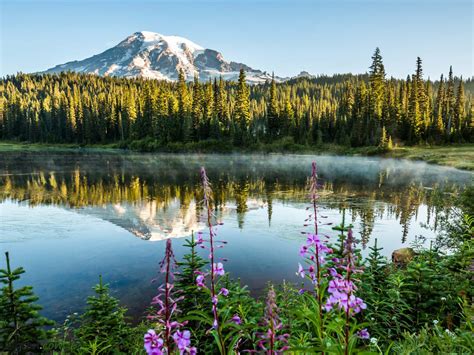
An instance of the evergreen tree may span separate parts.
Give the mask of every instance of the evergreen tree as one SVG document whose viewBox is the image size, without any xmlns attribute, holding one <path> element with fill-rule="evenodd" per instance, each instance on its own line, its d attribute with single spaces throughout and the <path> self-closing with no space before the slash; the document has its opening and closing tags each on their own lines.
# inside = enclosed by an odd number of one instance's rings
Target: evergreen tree
<svg viewBox="0 0 474 355">
<path fill-rule="evenodd" d="M 218 89 L 216 95 L 215 94 L 216 100 L 216 108 L 219 125 L 223 130 L 223 135 L 228 135 L 229 131 L 229 115 L 227 99 L 227 94 L 224 81 L 222 77 L 219 78 Z"/>
<path fill-rule="evenodd" d="M 455 107 L 454 110 L 454 122 L 457 132 L 461 133 L 463 130 L 463 125 L 465 118 L 465 104 L 464 87 L 462 77 L 461 78 L 458 85 Z"/>
<path fill-rule="evenodd" d="M 388 139 L 386 131 L 385 126 L 383 126 L 382 129 L 381 135 L 379 143 L 379 148 L 381 148 L 383 150 L 388 150 Z"/>
<path fill-rule="evenodd" d="M 347 225 L 345 222 L 346 222 L 346 211 L 344 208 L 342 211 L 342 220 L 340 224 L 333 227 L 332 226 L 332 230 L 339 232 L 338 236 L 338 240 L 333 248 L 335 257 L 339 258 L 343 258 L 344 256 L 344 247 L 347 236 L 346 232 L 350 231 L 348 230 L 353 228 L 352 224 Z"/>
<path fill-rule="evenodd" d="M 14 282 L 19 280 L 21 276 L 26 271 L 21 267 L 12 270 L 10 263 L 9 253 L 6 251 L 6 269 L 0 269 L 0 282 L 5 286 L 1 289 L 0 300 L 0 349 L 12 354 L 23 354 L 33 352 L 40 352 L 42 342 L 49 337 L 49 333 L 44 330 L 45 326 L 51 325 L 54 323 L 39 315 L 39 311 L 43 308 L 35 303 L 39 299 L 35 295 L 31 286 L 26 286 L 15 289 Z"/>
<path fill-rule="evenodd" d="M 140 138 L 146 137 L 152 134 L 153 130 L 153 121 L 156 121 L 156 118 L 154 118 L 154 112 L 156 112 L 155 105 L 155 101 L 152 95 L 151 88 L 147 86 L 144 92 L 144 100 L 143 109 L 135 125 L 136 136 Z"/>
<path fill-rule="evenodd" d="M 442 73 L 441 75 L 437 93 L 435 109 L 435 113 L 433 123 L 433 134 L 435 137 L 442 137 L 444 134 L 444 128 L 443 109 L 445 101 L 444 79 Z M 438 142 L 441 139 L 437 138 Z"/>
<path fill-rule="evenodd" d="M 192 138 L 197 141 L 200 137 L 200 132 L 202 124 L 203 118 L 203 109 L 202 105 L 203 97 L 202 89 L 197 74 L 194 78 L 192 104 Z"/>
<path fill-rule="evenodd" d="M 208 263 L 197 254 L 196 248 L 198 244 L 195 241 L 194 234 L 192 234 L 191 238 L 185 240 L 184 247 L 189 248 L 189 252 L 183 256 L 184 262 L 178 262 L 178 265 L 181 269 L 180 273 L 176 274 L 175 288 L 183 292 L 186 296 L 180 303 L 180 307 L 183 314 L 187 314 L 189 312 L 200 308 L 200 307 L 206 299 L 206 295 L 196 286 L 196 271 L 199 271 Z"/>
<path fill-rule="evenodd" d="M 127 324 L 125 320 L 125 315 L 126 309 L 119 306 L 119 300 L 109 295 L 109 288 L 107 284 L 103 284 L 102 280 L 102 276 L 99 276 L 99 283 L 93 288 L 96 295 L 88 297 L 86 311 L 80 316 L 80 324 L 75 333 L 78 339 L 86 344 L 96 342 L 104 347 L 110 346 L 111 350 L 119 351 L 123 347 L 126 340 Z"/>
<path fill-rule="evenodd" d="M 446 117 L 446 135 L 447 137 L 451 136 L 452 132 L 452 125 L 454 116 L 455 98 L 454 89 L 455 91 L 454 84 L 454 78 L 453 73 L 451 65 L 450 67 L 447 84 L 446 97 L 444 111 L 444 117 Z"/>
<path fill-rule="evenodd" d="M 271 137 L 278 137 L 280 128 L 279 121 L 279 113 L 277 100 L 276 85 L 274 77 L 274 74 L 272 74 L 272 79 L 270 89 L 270 96 L 268 105 L 267 110 L 267 120 L 268 132 Z"/>
<path fill-rule="evenodd" d="M 175 129 L 174 140 L 179 141 L 186 141 L 190 130 L 190 126 L 188 114 L 189 112 L 189 95 L 188 90 L 185 79 L 185 74 L 183 70 L 180 70 L 177 83 L 178 91 L 178 105 L 177 120 L 174 126 Z"/>
<path fill-rule="evenodd" d="M 385 71 L 382 59 L 379 48 L 377 47 L 372 57 L 372 63 L 370 67 L 370 76 L 369 78 L 371 91 L 370 92 L 370 99 L 371 105 L 370 109 L 372 114 L 374 118 L 380 119 L 382 115 L 382 107 L 384 98 L 385 88 Z"/>
<path fill-rule="evenodd" d="M 214 103 L 214 91 L 211 82 L 208 82 L 205 86 L 204 96 L 203 103 L 203 109 L 204 123 L 202 129 L 202 138 L 205 139 L 209 138 L 211 122 L 215 116 Z"/>
<path fill-rule="evenodd" d="M 250 109 L 249 90 L 246 83 L 246 78 L 244 69 L 241 69 L 239 75 L 237 90 L 235 107 L 234 114 L 234 121 L 236 124 L 238 132 L 237 133 L 237 142 L 242 144 L 243 139 L 246 135 L 250 124 Z"/>
<path fill-rule="evenodd" d="M 294 112 L 293 107 L 290 100 L 288 98 L 285 102 L 284 108 L 282 114 L 282 120 L 284 120 L 284 122 L 282 126 L 285 130 L 286 135 L 290 135 L 293 131 L 295 125 L 294 118 Z"/>
<path fill-rule="evenodd" d="M 420 111 L 419 103 L 418 98 L 418 82 L 414 74 L 411 81 L 411 87 L 409 101 L 409 112 L 408 112 L 410 128 L 411 126 L 409 140 L 413 143 L 418 143 L 421 139 L 423 131 L 423 120 Z"/>
<path fill-rule="evenodd" d="M 413 81 L 416 81 L 416 99 L 418 103 L 418 106 L 420 117 L 421 122 L 419 123 L 420 135 L 424 133 L 423 131 L 428 124 L 429 108 L 427 97 L 426 88 L 424 84 L 423 78 L 422 61 L 420 57 L 417 57 L 416 66 L 416 70 L 415 77 Z"/>
<path fill-rule="evenodd" d="M 124 114 L 122 118 L 122 125 L 120 129 L 123 137 L 129 137 L 131 131 L 131 127 L 133 127 L 137 118 L 136 99 L 133 91 L 129 91 L 125 96 L 124 101 Z"/>
<path fill-rule="evenodd" d="M 374 239 L 374 245 L 369 247 L 370 251 L 367 260 L 368 266 L 367 268 L 368 274 L 371 279 L 372 283 L 372 289 L 377 290 L 382 290 L 384 284 L 385 278 L 384 272 L 387 265 L 387 261 L 385 257 L 380 252 L 384 249 L 377 246 L 377 238 Z"/>
</svg>

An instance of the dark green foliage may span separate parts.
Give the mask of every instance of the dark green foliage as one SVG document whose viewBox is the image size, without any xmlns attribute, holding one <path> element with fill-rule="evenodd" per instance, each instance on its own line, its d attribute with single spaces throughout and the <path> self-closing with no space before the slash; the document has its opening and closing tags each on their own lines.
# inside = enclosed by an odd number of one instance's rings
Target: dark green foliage
<svg viewBox="0 0 474 355">
<path fill-rule="evenodd" d="M 342 213 L 342 221 L 339 225 L 332 227 L 333 230 L 339 232 L 338 236 L 338 240 L 337 242 L 333 247 L 333 251 L 334 257 L 341 258 L 343 257 L 344 243 L 347 236 L 347 232 L 354 227 L 353 226 L 352 224 L 346 225 L 345 222 L 345 210 L 343 210 Z"/>
<path fill-rule="evenodd" d="M 411 322 L 415 329 L 419 328 L 423 325 L 431 321 L 430 312 L 427 310 L 438 309 L 441 305 L 441 297 L 445 294 L 439 286 L 442 281 L 430 265 L 423 261 L 418 259 L 408 264 L 406 269 L 405 286 L 403 289 L 405 302 L 410 306 L 410 314 Z"/>
<path fill-rule="evenodd" d="M 370 101 L 370 108 L 369 106 L 371 116 L 377 119 L 382 119 L 382 109 L 383 101 L 385 98 L 385 71 L 381 56 L 380 49 L 377 47 L 373 56 L 372 57 L 373 62 L 370 68 L 370 86 L 371 90 Z"/>
<path fill-rule="evenodd" d="M 366 261 L 367 267 L 366 271 L 367 271 L 372 283 L 372 290 L 379 290 L 383 287 L 382 283 L 386 278 L 386 274 L 387 262 L 386 258 L 382 256 L 381 251 L 384 249 L 377 246 L 377 238 L 374 239 L 374 245 L 369 247 L 370 253 Z"/>
<path fill-rule="evenodd" d="M 277 99 L 276 84 L 273 75 L 270 90 L 270 96 L 268 105 L 267 110 L 267 121 L 268 133 L 271 138 L 275 138 L 279 136 L 280 132 L 280 123 L 278 103 Z"/>
<path fill-rule="evenodd" d="M 405 332 L 401 341 L 394 343 L 391 349 L 393 354 L 414 354 L 418 355 L 431 354 L 471 354 L 474 347 L 474 343 L 472 335 L 473 328 L 467 331 L 459 329 L 455 331 L 447 331 L 441 327 L 434 325 L 436 326 L 426 326 L 418 333 Z"/>
<path fill-rule="evenodd" d="M 110 295 L 108 285 L 102 283 L 102 278 L 100 275 L 99 282 L 94 288 L 95 295 L 89 297 L 87 301 L 87 306 L 86 310 L 79 320 L 79 326 L 74 335 L 85 345 L 93 343 L 101 344 L 101 347 L 108 346 L 110 351 L 117 350 L 123 350 L 126 341 L 128 325 L 125 320 L 125 315 L 126 309 L 119 306 L 118 300 Z"/>
<path fill-rule="evenodd" d="M 179 307 L 182 316 L 185 320 L 191 312 L 203 309 L 209 304 L 209 299 L 208 295 L 196 286 L 196 276 L 195 271 L 199 271 L 208 263 L 196 253 L 196 248 L 197 244 L 194 238 L 194 234 L 192 234 L 191 239 L 186 239 L 184 246 L 189 248 L 189 252 L 183 256 L 184 261 L 178 262 L 178 266 L 180 267 L 180 272 L 176 274 L 175 285 L 175 289 L 185 296 L 179 303 Z M 193 332 L 193 343 L 200 348 L 204 347 L 206 336 L 206 332 L 201 329 L 205 326 L 200 320 L 193 319 L 189 319 L 186 328 Z"/>
<path fill-rule="evenodd" d="M 377 239 L 375 239 L 374 245 L 369 248 L 370 252 L 365 264 L 366 268 L 362 278 L 361 289 L 361 296 L 367 304 L 367 308 L 365 312 L 365 318 L 370 322 L 372 335 L 377 338 L 382 337 L 389 339 L 394 339 L 408 328 L 409 318 L 405 313 L 409 308 L 405 300 L 405 295 L 403 289 L 405 284 L 403 277 L 397 273 L 397 269 L 388 264 L 387 260 L 381 254 L 382 248 L 377 247 Z"/>
<path fill-rule="evenodd" d="M 178 262 L 178 266 L 180 267 L 180 272 L 176 275 L 175 288 L 187 296 L 179 303 L 181 312 L 185 314 L 202 306 L 203 302 L 207 299 L 205 295 L 196 285 L 196 271 L 200 271 L 208 263 L 196 253 L 196 248 L 197 244 L 192 234 L 191 239 L 186 239 L 183 246 L 190 249 L 188 254 L 184 255 L 182 262 Z"/>
<path fill-rule="evenodd" d="M 445 220 L 441 241 L 432 244 L 428 250 L 419 250 L 413 261 L 408 264 L 406 269 L 399 269 L 387 263 L 380 255 L 380 248 L 373 246 L 366 263 L 366 270 L 361 286 L 362 298 L 367 302 L 366 320 L 370 322 L 371 335 L 384 341 L 404 339 L 396 347 L 412 347 L 418 341 L 424 349 L 448 349 L 452 346 L 456 349 L 458 341 L 466 346 L 468 339 L 463 332 L 454 336 L 453 330 L 471 323 L 465 320 L 466 308 L 461 307 L 460 300 L 472 299 L 474 286 L 470 269 L 474 255 L 473 250 L 473 233 L 474 219 L 467 214 L 458 217 L 450 213 L 450 219 Z M 467 189 L 460 200 L 460 207 L 466 211 L 470 208 L 465 206 L 466 199 L 471 193 L 472 189 Z M 452 252 L 447 256 L 440 251 L 448 245 Z M 434 322 L 437 326 L 436 331 L 431 331 Z M 442 329 L 450 329 L 444 333 Z M 459 337 L 463 334 L 464 340 Z"/>
<path fill-rule="evenodd" d="M 184 246 L 189 248 L 189 252 L 183 256 L 184 261 L 177 263 L 180 267 L 180 272 L 176 274 L 175 289 L 185 296 L 179 305 L 183 320 L 188 322 L 186 326 L 193 334 L 193 344 L 198 347 L 201 353 L 212 353 L 215 349 L 214 339 L 208 334 L 213 322 L 213 317 L 209 293 L 197 287 L 195 271 L 201 270 L 208 263 L 198 255 L 195 249 L 197 245 L 192 234 L 192 238 L 186 240 Z M 239 281 L 230 280 L 229 274 L 220 279 L 216 288 L 226 287 L 229 291 L 229 296 L 220 298 L 219 307 L 220 311 L 219 315 L 222 331 L 231 344 L 233 338 L 240 339 L 239 345 L 241 349 L 247 349 L 253 346 L 254 332 L 258 317 L 258 304 L 255 299 L 251 297 L 248 288 L 240 285 Z M 242 320 L 242 327 L 237 327 L 230 319 L 237 314 Z"/>
<path fill-rule="evenodd" d="M 463 298 L 459 303 L 461 322 L 458 327 L 452 329 L 444 328 L 436 319 L 430 324 L 425 325 L 419 332 L 407 331 L 403 333 L 400 340 L 391 344 L 391 349 L 393 353 L 402 354 L 471 354 L 474 347 L 474 341 L 473 334 L 474 330 L 473 319 L 473 311 L 471 302 Z"/>
<path fill-rule="evenodd" d="M 241 285 L 239 281 L 230 280 L 229 275 L 227 274 L 218 280 L 216 286 L 217 290 L 223 287 L 229 290 L 229 296 L 220 298 L 219 305 L 219 332 L 224 336 L 226 349 L 222 350 L 216 336 L 216 332 L 212 330 L 213 321 L 212 306 L 209 290 L 201 290 L 204 296 L 203 302 L 195 309 L 183 317 L 186 321 L 187 320 L 198 326 L 190 329 L 198 347 L 202 353 L 214 353 L 229 354 L 236 350 L 243 350 L 252 349 L 255 344 L 255 331 L 260 315 L 261 305 L 251 296 L 247 287 Z M 233 315 L 238 315 L 242 322 L 238 327 L 232 320 Z"/>
<path fill-rule="evenodd" d="M 19 280 L 21 276 L 26 271 L 21 267 L 12 270 L 10 263 L 9 253 L 6 251 L 6 269 L 0 269 L 0 282 L 5 286 L 1 289 L 0 300 L 0 351 L 6 351 L 12 354 L 23 354 L 29 352 L 39 352 L 44 341 L 49 338 L 50 333 L 43 328 L 54 323 L 39 315 L 39 311 L 43 308 L 35 303 L 39 298 L 34 295 L 32 286 L 26 286 L 15 289 L 14 282 Z"/>
<path fill-rule="evenodd" d="M 230 280 L 229 274 L 221 280 L 219 287 L 226 287 L 229 291 L 229 297 L 225 298 L 222 303 L 220 314 L 223 324 L 225 324 L 225 332 L 226 336 L 240 338 L 237 349 L 241 351 L 254 348 L 255 342 L 255 329 L 261 315 L 260 313 L 263 309 L 262 304 L 252 297 L 247 286 L 242 286 L 239 280 Z M 241 327 L 237 327 L 231 320 L 234 315 L 238 315 L 242 321 Z"/>
</svg>

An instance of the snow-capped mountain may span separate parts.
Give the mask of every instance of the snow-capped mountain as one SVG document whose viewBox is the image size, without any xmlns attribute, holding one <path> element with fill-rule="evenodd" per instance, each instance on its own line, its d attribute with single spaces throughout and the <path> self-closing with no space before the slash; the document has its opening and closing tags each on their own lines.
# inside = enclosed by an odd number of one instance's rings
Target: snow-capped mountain
<svg viewBox="0 0 474 355">
<path fill-rule="evenodd" d="M 248 83 L 261 83 L 271 79 L 271 74 L 253 69 L 244 64 L 225 60 L 220 52 L 211 49 L 207 49 L 185 38 L 174 36 L 167 36 L 152 32 L 142 31 L 131 35 L 114 47 L 84 60 L 74 61 L 59 65 L 45 71 L 45 73 L 56 73 L 64 71 L 71 71 L 83 73 L 91 73 L 106 76 L 131 77 L 139 77 L 173 81 L 177 80 L 180 70 L 184 71 L 187 80 L 192 80 L 196 74 L 202 81 L 221 76 L 226 80 L 236 80 L 241 68 L 245 69 Z"/>
</svg>

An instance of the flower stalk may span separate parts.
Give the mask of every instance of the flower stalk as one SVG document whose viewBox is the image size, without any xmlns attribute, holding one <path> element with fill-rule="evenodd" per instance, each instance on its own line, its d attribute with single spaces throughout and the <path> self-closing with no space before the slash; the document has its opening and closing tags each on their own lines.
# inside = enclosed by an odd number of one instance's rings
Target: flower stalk
<svg viewBox="0 0 474 355">
<path fill-rule="evenodd" d="M 217 240 L 214 238 L 217 236 L 213 221 L 215 219 L 212 212 L 212 189 L 204 167 L 202 167 L 200 172 L 203 191 L 203 202 L 206 210 L 205 221 L 209 236 L 207 240 L 203 238 L 202 233 L 199 233 L 198 238 L 198 244 L 200 244 L 202 248 L 209 248 L 210 269 L 209 273 L 197 272 L 196 283 L 199 288 L 206 288 L 205 281 L 206 276 L 210 276 L 210 290 L 213 318 L 214 318 L 212 327 L 217 333 L 218 341 L 223 352 L 225 352 L 224 340 L 222 334 L 220 325 L 218 308 L 219 296 L 228 296 L 229 292 L 227 289 L 223 288 L 217 293 L 217 287 L 218 277 L 226 275 L 222 261 L 224 259 L 217 259 L 215 253 L 217 247 L 221 249 L 226 242 Z M 203 244 L 208 241 L 208 247 Z"/>
<path fill-rule="evenodd" d="M 310 266 L 306 269 L 299 265 L 298 273 L 301 277 L 305 277 L 309 278 L 314 287 L 314 291 L 318 306 L 317 313 L 319 324 L 319 332 L 318 336 L 322 339 L 324 334 L 323 315 L 323 294 L 324 290 L 323 279 L 323 269 L 328 255 L 332 253 L 332 250 L 326 246 L 326 237 L 319 235 L 318 220 L 318 182 L 317 165 L 313 161 L 312 166 L 311 174 L 309 178 L 309 195 L 312 206 L 307 208 L 312 210 L 305 222 L 305 226 L 313 225 L 313 229 L 312 233 L 303 233 L 307 235 L 307 240 L 300 250 L 300 256 L 306 258 L 306 261 Z"/>
<path fill-rule="evenodd" d="M 196 354 L 197 351 L 195 347 L 191 347 L 190 334 L 189 330 L 180 330 L 187 322 L 182 323 L 173 320 L 173 316 L 179 313 L 178 304 L 185 296 L 175 296 L 173 283 L 175 274 L 174 270 L 177 268 L 177 264 L 172 247 L 172 242 L 169 238 L 166 242 L 165 256 L 160 263 L 160 272 L 165 274 L 165 281 L 158 289 L 158 294 L 152 299 L 152 305 L 157 306 L 157 310 L 155 314 L 147 316 L 149 319 L 157 322 L 158 334 L 154 329 L 150 329 L 144 336 L 144 347 L 148 354 L 158 355 L 165 354 L 171 354 L 176 347 L 180 354 Z"/>
<path fill-rule="evenodd" d="M 283 325 L 278 315 L 279 310 L 276 301 L 276 294 L 272 285 L 270 287 L 267 296 L 265 311 L 262 323 L 262 325 L 266 327 L 266 332 L 257 334 L 260 339 L 257 345 L 261 350 L 270 355 L 274 355 L 281 354 L 288 349 L 288 342 L 289 334 L 277 334 L 283 329 Z"/>
<path fill-rule="evenodd" d="M 363 271 L 356 264 L 357 257 L 354 253 L 355 237 L 354 239 L 352 229 L 349 229 L 347 237 L 344 243 L 343 257 L 335 261 L 335 267 L 330 269 L 330 273 L 333 278 L 329 283 L 328 291 L 330 295 L 327 300 L 325 307 L 326 311 L 330 311 L 336 308 L 344 311 L 345 323 L 344 328 L 345 354 L 349 353 L 350 329 L 350 321 L 353 316 L 367 307 L 363 300 L 355 296 L 357 289 L 353 275 Z M 339 274 L 338 270 L 342 271 Z"/>
</svg>

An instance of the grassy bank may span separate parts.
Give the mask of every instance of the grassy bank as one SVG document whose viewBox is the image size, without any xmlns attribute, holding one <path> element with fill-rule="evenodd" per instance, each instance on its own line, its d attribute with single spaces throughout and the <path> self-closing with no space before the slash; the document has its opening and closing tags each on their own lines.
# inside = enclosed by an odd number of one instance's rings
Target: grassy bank
<svg viewBox="0 0 474 355">
<path fill-rule="evenodd" d="M 465 170 L 474 170 L 474 144 L 466 144 L 464 145 L 443 146 L 435 147 L 425 147 L 421 146 L 397 148 L 385 154 L 385 156 L 408 159 L 421 160 L 434 164 L 449 166 Z"/>
<path fill-rule="evenodd" d="M 194 142 L 183 144 L 177 144 L 159 145 L 152 141 L 136 141 L 125 144 L 114 144 L 82 146 L 77 144 L 46 144 L 34 143 L 0 142 L 0 153 L 15 152 L 51 152 L 55 153 L 68 152 L 101 153 L 123 153 L 128 151 L 143 152 L 194 153 L 275 153 L 322 154 L 365 156 L 379 156 L 383 157 L 426 161 L 431 164 L 443 165 L 465 170 L 474 171 L 474 144 L 468 144 L 444 146 L 421 146 L 397 147 L 389 151 L 382 151 L 375 147 L 363 147 L 355 148 L 337 145 L 324 145 L 317 147 L 312 147 L 296 144 L 292 142 L 280 141 L 270 144 L 255 143 L 244 147 L 235 147 L 230 142 L 214 141 Z"/>
</svg>

